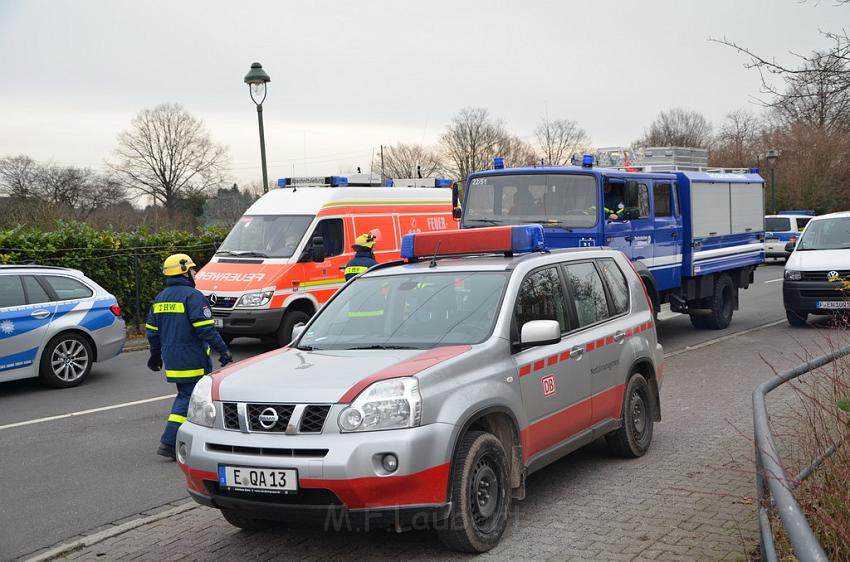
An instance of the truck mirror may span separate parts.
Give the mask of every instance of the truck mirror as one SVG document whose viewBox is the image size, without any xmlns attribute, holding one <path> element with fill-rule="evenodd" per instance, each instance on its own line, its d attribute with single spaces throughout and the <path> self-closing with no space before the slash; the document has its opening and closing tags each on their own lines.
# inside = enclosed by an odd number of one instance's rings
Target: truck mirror
<svg viewBox="0 0 850 562">
<path fill-rule="evenodd" d="M 459 220 L 462 216 L 462 208 L 457 206 L 452 208 L 452 215 L 454 219 Z"/>
<path fill-rule="evenodd" d="M 317 262 L 323 262 L 325 259 L 325 253 L 324 246 L 323 237 L 319 236 L 315 236 L 312 241 L 311 254 L 312 261 Z"/>
<path fill-rule="evenodd" d="M 640 210 L 636 207 L 627 207 L 624 211 L 624 216 L 625 220 L 632 220 L 640 218 Z"/>
</svg>

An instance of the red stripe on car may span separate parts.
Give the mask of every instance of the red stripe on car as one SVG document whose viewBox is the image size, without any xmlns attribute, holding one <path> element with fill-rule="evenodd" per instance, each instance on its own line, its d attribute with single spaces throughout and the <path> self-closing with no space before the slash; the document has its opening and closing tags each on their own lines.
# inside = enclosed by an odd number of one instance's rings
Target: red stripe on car
<svg viewBox="0 0 850 562">
<path fill-rule="evenodd" d="M 547 366 L 552 366 L 558 363 L 558 356 L 556 355 L 551 355 L 547 360 Z"/>
<path fill-rule="evenodd" d="M 339 399 L 339 403 L 350 403 L 367 387 L 377 381 L 394 378 L 412 376 L 422 371 L 470 350 L 472 346 L 466 345 L 439 347 L 420 354 L 382 370 L 359 381 L 353 386 Z"/>
<path fill-rule="evenodd" d="M 528 364 L 520 367 L 519 372 L 519 376 L 521 377 L 526 376 L 531 373 L 531 366 L 532 365 Z"/>
</svg>

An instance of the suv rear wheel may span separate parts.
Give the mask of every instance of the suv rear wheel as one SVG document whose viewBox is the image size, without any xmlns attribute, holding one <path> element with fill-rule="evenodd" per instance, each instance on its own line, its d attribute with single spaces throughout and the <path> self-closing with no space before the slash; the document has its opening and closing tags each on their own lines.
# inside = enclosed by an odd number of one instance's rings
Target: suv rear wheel
<svg viewBox="0 0 850 562">
<path fill-rule="evenodd" d="M 56 336 L 50 340 L 43 350 L 39 368 L 39 378 L 43 384 L 56 388 L 66 388 L 75 386 L 83 382 L 92 369 L 93 357 L 92 347 L 86 339 L 80 335 L 73 333 L 64 333 Z"/>
<path fill-rule="evenodd" d="M 507 456 L 501 442 L 493 434 L 477 431 L 470 431 L 461 439 L 454 457 L 451 478 L 451 490 L 452 506 L 448 519 L 439 525 L 438 532 L 441 541 L 450 549 L 462 552 L 477 553 L 485 552 L 497 545 L 506 527 L 511 499 L 509 470 Z"/>
<path fill-rule="evenodd" d="M 634 373 L 626 385 L 622 417 L 622 427 L 606 436 L 607 443 L 612 452 L 618 456 L 629 458 L 636 458 L 644 455 L 650 447 L 653 433 L 654 415 L 652 409 L 653 399 L 649 385 L 644 377 L 638 373 Z"/>
</svg>

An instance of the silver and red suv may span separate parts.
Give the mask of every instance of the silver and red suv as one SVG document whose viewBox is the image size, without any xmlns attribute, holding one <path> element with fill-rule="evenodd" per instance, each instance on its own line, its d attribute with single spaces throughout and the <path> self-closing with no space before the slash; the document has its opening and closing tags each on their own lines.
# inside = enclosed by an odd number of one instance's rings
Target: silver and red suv
<svg viewBox="0 0 850 562">
<path fill-rule="evenodd" d="M 247 360 L 200 380 L 192 397 L 187 421 L 178 433 L 178 462 L 187 478 L 189 492 L 197 502 L 220 509 L 227 520 L 240 528 L 261 529 L 276 521 L 316 519 L 329 528 L 430 526 L 450 549 L 479 553 L 496 546 L 506 526 L 511 501 L 525 496 L 525 480 L 531 473 L 603 435 L 615 454 L 632 458 L 643 455 L 650 446 L 654 421 L 660 420 L 659 389 L 663 374 L 663 355 L 643 285 L 624 254 L 606 249 L 543 251 L 542 228 L 527 225 L 407 236 L 401 253 L 409 262 L 377 266 L 347 284 L 310 322 L 289 347 Z M 457 257 L 432 257 L 489 250 L 500 254 Z"/>
</svg>

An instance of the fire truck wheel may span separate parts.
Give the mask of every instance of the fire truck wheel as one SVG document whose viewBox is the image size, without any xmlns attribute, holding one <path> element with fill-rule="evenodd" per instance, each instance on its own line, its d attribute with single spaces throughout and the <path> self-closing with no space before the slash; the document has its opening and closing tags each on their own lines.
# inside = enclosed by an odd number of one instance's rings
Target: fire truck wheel
<svg viewBox="0 0 850 562">
<path fill-rule="evenodd" d="M 735 293 L 735 287 L 731 279 L 728 275 L 721 275 L 715 280 L 714 291 L 713 295 L 709 299 L 711 313 L 705 317 L 706 327 L 715 330 L 721 330 L 726 328 L 730 325 L 733 313 Z"/>
<path fill-rule="evenodd" d="M 275 523 L 267 520 L 251 518 L 238 511 L 230 509 L 221 509 L 222 516 L 232 525 L 241 529 L 253 531 L 258 531 L 267 530 L 275 526 Z"/>
<path fill-rule="evenodd" d="M 282 347 L 290 343 L 292 339 L 292 332 L 295 327 L 300 324 L 305 324 L 309 321 L 310 317 L 307 313 L 300 311 L 289 311 L 285 315 L 275 336 L 275 342 L 278 347 Z"/>
<path fill-rule="evenodd" d="M 640 373 L 635 373 L 630 377 L 625 390 L 621 428 L 606 435 L 606 440 L 610 449 L 615 455 L 628 458 L 635 458 L 643 456 L 649 448 L 652 440 L 654 419 L 652 408 L 653 401 L 650 388 L 645 378 Z"/>
<path fill-rule="evenodd" d="M 451 490 L 452 506 L 448 519 L 437 524 L 438 535 L 446 547 L 456 551 L 472 553 L 483 553 L 497 545 L 507 525 L 511 499 L 508 461 L 503 445 L 493 434 L 477 431 L 470 431 L 462 437 L 455 454 L 451 476 Z"/>
</svg>

